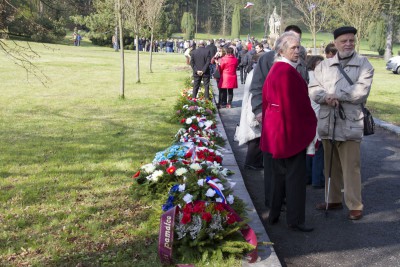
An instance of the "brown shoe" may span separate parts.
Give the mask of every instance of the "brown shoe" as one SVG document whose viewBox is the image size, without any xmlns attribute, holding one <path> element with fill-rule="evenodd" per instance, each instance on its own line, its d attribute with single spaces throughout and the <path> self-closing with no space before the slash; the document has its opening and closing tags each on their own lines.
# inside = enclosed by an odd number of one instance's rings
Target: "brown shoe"
<svg viewBox="0 0 400 267">
<path fill-rule="evenodd" d="M 342 203 L 328 203 L 328 210 L 342 209 L 343 207 Z M 322 202 L 324 203 L 320 203 L 316 205 L 316 209 L 319 210 L 326 210 L 326 202 Z"/>
<path fill-rule="evenodd" d="M 362 218 L 362 210 L 350 210 L 348 217 L 351 220 L 358 220 Z"/>
</svg>

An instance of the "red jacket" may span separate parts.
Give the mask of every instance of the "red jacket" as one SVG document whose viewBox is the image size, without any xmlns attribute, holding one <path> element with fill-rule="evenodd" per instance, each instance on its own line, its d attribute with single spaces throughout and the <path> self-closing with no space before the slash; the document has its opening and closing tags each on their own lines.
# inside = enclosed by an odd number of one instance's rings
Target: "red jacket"
<svg viewBox="0 0 400 267">
<path fill-rule="evenodd" d="M 219 65 L 220 79 L 218 85 L 219 88 L 230 89 L 237 88 L 238 86 L 236 70 L 238 66 L 238 61 L 234 55 L 226 55 L 219 60 Z"/>
<path fill-rule="evenodd" d="M 308 86 L 296 69 L 284 62 L 276 62 L 272 67 L 265 81 L 262 94 L 263 102 L 263 121 L 260 145 L 261 150 L 271 153 L 274 158 L 288 158 L 297 154 L 306 148 L 312 141 L 316 133 L 317 118 L 312 108 L 308 94 Z"/>
</svg>

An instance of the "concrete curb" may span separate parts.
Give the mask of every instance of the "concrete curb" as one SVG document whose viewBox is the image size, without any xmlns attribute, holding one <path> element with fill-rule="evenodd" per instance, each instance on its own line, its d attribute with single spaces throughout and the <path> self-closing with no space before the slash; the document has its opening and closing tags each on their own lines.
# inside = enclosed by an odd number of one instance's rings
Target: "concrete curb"
<svg viewBox="0 0 400 267">
<path fill-rule="evenodd" d="M 393 125 L 387 122 L 386 122 L 374 117 L 374 121 L 376 125 L 387 130 L 391 131 L 391 132 L 395 133 L 400 136 L 400 127 L 398 126 Z"/>
<path fill-rule="evenodd" d="M 246 203 L 248 209 L 247 214 L 250 221 L 249 224 L 256 234 L 259 243 L 258 250 L 258 260 L 254 263 L 248 263 L 246 259 L 243 259 L 242 267 L 258 267 L 265 266 L 278 267 L 282 266 L 278 258 L 274 249 L 271 245 L 266 245 L 265 242 L 271 242 L 259 217 L 248 192 L 244 183 L 244 181 L 226 134 L 224 127 L 218 111 L 216 115 L 217 125 L 217 129 L 224 139 L 226 143 L 221 152 L 223 155 L 223 166 L 236 173 L 227 179 L 236 184 L 233 189 L 235 195 L 241 199 Z M 214 80 L 212 83 L 213 88 L 217 88 Z"/>
</svg>

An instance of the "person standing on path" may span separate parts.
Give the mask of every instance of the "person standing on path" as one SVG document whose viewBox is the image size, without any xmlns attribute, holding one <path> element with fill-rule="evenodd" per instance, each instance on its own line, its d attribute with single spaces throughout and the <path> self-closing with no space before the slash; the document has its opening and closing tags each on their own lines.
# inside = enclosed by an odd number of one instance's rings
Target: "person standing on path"
<svg viewBox="0 0 400 267">
<path fill-rule="evenodd" d="M 263 113 L 260 147 L 262 151 L 272 155 L 271 170 L 270 211 L 268 219 L 269 224 L 278 223 L 284 198 L 286 196 L 286 221 L 290 230 L 309 232 L 314 229 L 305 226 L 306 184 L 306 148 L 313 141 L 316 131 L 317 119 L 311 105 L 308 93 L 308 85 L 296 69 L 300 52 L 300 39 L 294 33 L 286 32 L 277 39 L 276 46 L 276 61 L 271 68 L 263 87 L 262 98 L 262 115 Z"/>
<path fill-rule="evenodd" d="M 314 74 L 315 78 L 309 85 L 310 97 L 321 106 L 318 121 L 318 133 L 322 140 L 324 148 L 325 168 L 325 193 L 329 203 L 320 203 L 315 207 L 319 210 L 342 208 L 342 188 L 344 188 L 344 201 L 349 210 L 348 219 L 353 220 L 362 219 L 363 206 L 361 194 L 360 151 L 360 145 L 363 135 L 363 116 L 362 107 L 366 102 L 369 95 L 374 74 L 374 70 L 368 59 L 355 52 L 355 35 L 358 31 L 353 27 L 340 27 L 333 32 L 335 46 L 339 52 L 332 58 L 322 61 L 315 69 Z M 333 157 L 330 183 L 328 192 L 328 184 L 327 173 L 330 167 L 331 149 L 333 149 Z M 334 126 L 334 113 L 338 114 L 336 121 Z M 333 135 L 333 128 L 335 141 L 331 142 Z"/>
<path fill-rule="evenodd" d="M 220 93 L 221 95 L 220 99 L 221 103 L 221 107 L 226 106 L 226 108 L 231 108 L 232 106 L 233 94 L 233 90 L 237 88 L 238 86 L 236 70 L 238 66 L 238 59 L 234 55 L 234 49 L 230 47 L 225 49 L 226 55 L 220 59 L 218 67 L 220 75 L 220 79 L 218 85 L 220 89 Z"/>
<path fill-rule="evenodd" d="M 275 51 L 273 50 L 266 53 L 261 56 L 254 70 L 253 76 L 250 88 L 250 92 L 252 95 L 251 103 L 253 112 L 256 116 L 256 118 L 261 124 L 262 120 L 262 90 L 264 82 L 273 64 L 275 55 Z M 271 162 L 272 156 L 268 153 L 264 153 L 264 174 L 265 196 L 265 205 L 269 207 L 269 198 L 271 175 Z M 300 58 L 296 68 L 306 82 L 308 83 L 308 73 L 305 62 Z M 301 38 L 302 31 L 298 26 L 294 25 L 290 25 L 285 28 L 285 32 L 292 32 L 298 35 L 299 38 Z M 257 138 L 249 141 L 248 146 L 258 146 L 261 139 Z"/>
<path fill-rule="evenodd" d="M 193 70 L 194 84 L 192 97 L 196 99 L 199 90 L 201 81 L 203 80 L 205 91 L 204 95 L 205 99 L 210 99 L 209 92 L 210 75 L 210 71 L 209 64 L 210 66 L 211 57 L 209 49 L 205 48 L 205 44 L 204 40 L 200 40 L 198 44 L 198 48 L 192 51 L 190 59 L 190 64 Z"/>
</svg>

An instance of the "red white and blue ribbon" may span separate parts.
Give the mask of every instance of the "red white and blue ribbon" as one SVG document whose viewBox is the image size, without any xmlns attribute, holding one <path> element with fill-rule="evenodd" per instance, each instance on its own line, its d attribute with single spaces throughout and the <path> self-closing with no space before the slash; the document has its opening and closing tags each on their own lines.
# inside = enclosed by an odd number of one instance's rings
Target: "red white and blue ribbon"
<svg viewBox="0 0 400 267">
<path fill-rule="evenodd" d="M 227 204 L 227 203 L 226 199 L 224 195 L 220 189 L 217 185 L 212 179 L 211 177 L 207 177 L 206 179 L 206 183 L 211 187 L 222 200 L 222 203 Z"/>
</svg>

